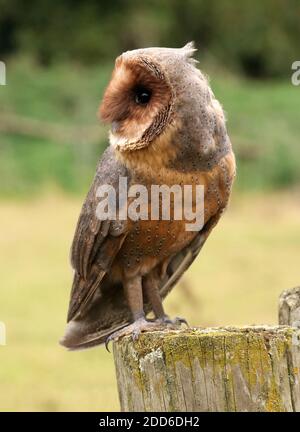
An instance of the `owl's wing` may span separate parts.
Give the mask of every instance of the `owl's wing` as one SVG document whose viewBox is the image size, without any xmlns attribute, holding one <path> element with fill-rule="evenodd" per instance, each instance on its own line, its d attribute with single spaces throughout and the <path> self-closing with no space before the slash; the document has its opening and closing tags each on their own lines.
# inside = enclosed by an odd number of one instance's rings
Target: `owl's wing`
<svg viewBox="0 0 300 432">
<path fill-rule="evenodd" d="M 114 157 L 109 147 L 104 153 L 98 165 L 95 177 L 80 214 L 71 250 L 71 262 L 75 271 L 68 313 L 68 322 L 76 318 L 81 315 L 89 304 L 89 300 L 93 297 L 98 287 L 101 293 L 101 285 L 115 258 L 127 234 L 126 229 L 126 221 L 116 221 L 108 220 L 102 221 L 97 218 L 96 212 L 99 201 L 97 198 L 97 191 L 100 186 L 106 184 L 113 186 L 117 194 L 118 189 L 119 177 L 127 174 L 124 167 L 118 163 Z"/>
<path fill-rule="evenodd" d="M 220 209 L 217 214 L 211 217 L 206 223 L 202 229 L 188 246 L 187 246 L 181 251 L 174 255 L 170 261 L 167 267 L 166 273 L 160 287 L 160 293 L 162 298 L 165 298 L 166 296 L 176 284 L 195 259 L 200 252 L 211 231 L 215 227 L 219 220 L 224 209 Z"/>
<path fill-rule="evenodd" d="M 131 319 L 131 314 L 127 304 L 125 298 L 121 284 L 113 283 L 104 276 L 100 284 L 100 290 L 98 290 L 87 313 L 83 316 L 69 322 L 64 338 L 61 342 L 63 345 L 72 350 L 85 349 L 105 342 L 109 335 L 128 324 Z M 217 223 L 221 215 L 221 210 L 217 215 L 211 218 L 206 224 L 203 229 L 189 245 L 173 257 L 168 266 L 166 274 L 162 282 L 160 290 L 163 299 L 175 285 L 197 256 L 213 228 Z M 151 312 L 151 305 L 145 304 L 145 313 Z"/>
<path fill-rule="evenodd" d="M 105 182 L 113 185 L 117 189 L 117 182 L 120 175 L 125 176 L 127 175 L 108 152 L 103 157 L 99 164 L 94 182 L 88 195 L 79 219 L 72 248 L 72 262 L 75 272 L 68 317 L 68 324 L 65 335 L 61 342 L 66 347 L 73 350 L 86 348 L 103 343 L 110 334 L 128 324 L 131 319 L 131 314 L 127 304 L 121 284 L 112 282 L 107 276 L 114 259 L 127 235 L 127 228 L 125 222 L 118 235 L 109 233 L 114 222 L 110 221 L 105 223 L 95 219 L 95 193 L 98 187 Z M 221 211 L 216 215 L 211 217 L 202 230 L 188 246 L 172 257 L 167 268 L 166 274 L 161 284 L 160 292 L 163 298 L 167 295 L 196 257 L 200 251 L 211 231 L 218 221 L 221 215 Z M 151 309 L 150 305 L 145 305 L 145 312 L 149 313 Z"/>
</svg>

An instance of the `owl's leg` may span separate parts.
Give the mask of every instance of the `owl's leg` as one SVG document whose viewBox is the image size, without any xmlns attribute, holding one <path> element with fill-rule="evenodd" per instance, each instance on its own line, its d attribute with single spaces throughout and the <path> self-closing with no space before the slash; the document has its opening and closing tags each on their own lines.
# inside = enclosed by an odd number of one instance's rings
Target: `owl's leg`
<svg viewBox="0 0 300 432">
<path fill-rule="evenodd" d="M 167 314 L 166 316 L 162 302 L 162 300 L 159 289 L 160 280 L 152 274 L 146 276 L 143 284 L 143 288 L 146 296 L 151 305 L 156 318 L 158 323 L 160 323 L 171 326 L 179 326 L 183 323 L 188 325 L 187 321 L 183 318 L 177 317 L 171 320 Z"/>
<path fill-rule="evenodd" d="M 143 305 L 143 299 L 142 280 L 140 276 L 129 278 L 123 281 L 124 290 L 126 299 L 134 321 L 133 323 L 111 334 L 107 339 L 105 343 L 107 350 L 109 342 L 113 340 L 117 340 L 122 337 L 128 335 L 132 335 L 133 340 L 137 340 L 142 331 L 162 330 L 163 326 L 161 322 L 151 321 L 146 320 Z"/>
<path fill-rule="evenodd" d="M 134 321 L 145 318 L 143 306 L 143 297 L 142 284 L 142 280 L 141 276 L 136 276 L 131 278 L 125 279 L 123 282 L 124 291 L 126 299 Z"/>
<path fill-rule="evenodd" d="M 143 288 L 145 295 L 147 299 L 151 305 L 156 318 L 158 319 L 162 319 L 167 316 L 166 315 L 163 306 L 161 296 L 159 290 L 159 281 L 154 275 L 150 273 L 150 274 L 146 276 L 143 282 Z"/>
</svg>

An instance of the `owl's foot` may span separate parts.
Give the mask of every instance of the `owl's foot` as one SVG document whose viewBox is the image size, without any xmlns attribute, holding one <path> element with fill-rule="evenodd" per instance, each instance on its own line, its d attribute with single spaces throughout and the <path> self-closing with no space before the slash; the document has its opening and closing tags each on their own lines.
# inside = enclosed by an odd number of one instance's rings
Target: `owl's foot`
<svg viewBox="0 0 300 432">
<path fill-rule="evenodd" d="M 175 319 L 170 319 L 168 315 L 165 315 L 161 318 L 159 318 L 155 321 L 161 323 L 169 328 L 178 329 L 176 328 L 181 327 L 182 324 L 185 324 L 188 328 L 189 326 L 189 325 L 185 318 L 177 317 L 173 318 Z"/>
<path fill-rule="evenodd" d="M 130 335 L 132 336 L 133 342 L 137 340 L 142 332 L 148 331 L 163 330 L 166 328 L 166 323 L 157 320 L 153 321 L 149 320 L 149 321 L 144 318 L 140 318 L 128 326 L 127 326 L 113 333 L 106 339 L 105 344 L 107 351 L 109 351 L 108 346 L 110 341 L 117 341 L 119 338 Z"/>
</svg>

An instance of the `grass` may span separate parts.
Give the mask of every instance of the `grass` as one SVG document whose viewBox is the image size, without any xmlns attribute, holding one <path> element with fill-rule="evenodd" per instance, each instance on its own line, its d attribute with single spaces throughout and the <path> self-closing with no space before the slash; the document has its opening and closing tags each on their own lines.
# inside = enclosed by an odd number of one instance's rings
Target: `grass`
<svg viewBox="0 0 300 432">
<path fill-rule="evenodd" d="M 81 199 L 68 197 L 56 191 L 49 195 L 31 200 L 4 200 L 0 202 L 1 243 L 0 256 L 1 291 L 0 320 L 6 323 L 7 331 L 7 346 L 0 348 L 1 367 L 0 372 L 1 391 L 0 398 L 0 410 L 43 411 L 109 410 L 118 409 L 118 403 L 112 355 L 107 353 L 103 347 L 71 354 L 58 345 L 58 340 L 63 333 L 72 274 L 68 261 L 69 248 L 81 203 Z M 278 295 L 282 290 L 299 284 L 299 265 L 300 243 L 299 218 L 300 204 L 296 193 L 284 194 L 235 196 L 230 209 L 212 234 L 200 256 L 186 274 L 185 278 L 168 297 L 165 304 L 170 315 L 185 316 L 192 325 L 260 324 L 273 324 L 277 322 L 277 307 Z"/>
<path fill-rule="evenodd" d="M 213 90 L 225 108 L 228 119 L 228 128 L 237 156 L 239 171 L 237 188 L 241 190 L 266 190 L 287 187 L 300 182 L 299 160 L 300 156 L 299 137 L 300 133 L 299 112 L 299 88 L 292 86 L 290 81 L 283 82 L 271 81 L 247 81 L 201 65 L 202 69 L 211 73 Z M 112 64 L 95 66 L 87 68 L 74 64 L 58 64 L 48 68 L 39 67 L 25 58 L 16 58 L 9 61 L 7 65 L 7 86 L 0 88 L 1 111 L 71 127 L 80 125 L 93 126 L 97 125 L 96 112 L 112 68 Z M 0 196 L 28 196 L 50 186 L 57 185 L 68 192 L 82 192 L 86 190 L 94 172 L 96 162 L 108 142 L 104 141 L 93 143 L 78 138 L 66 143 L 58 142 L 50 139 L 34 138 L 2 133 L 0 151 L 0 171 L 4 180 L 0 184 Z M 99 125 L 99 137 L 101 130 Z"/>
</svg>

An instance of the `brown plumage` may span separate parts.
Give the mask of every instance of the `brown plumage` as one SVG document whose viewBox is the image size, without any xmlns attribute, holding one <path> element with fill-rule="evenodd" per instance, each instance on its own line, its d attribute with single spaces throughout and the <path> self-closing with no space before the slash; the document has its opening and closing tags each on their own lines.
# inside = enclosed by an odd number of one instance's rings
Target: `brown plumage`
<svg viewBox="0 0 300 432">
<path fill-rule="evenodd" d="M 86 348 L 129 333 L 137 337 L 139 332 L 178 324 L 181 320 L 171 321 L 165 314 L 161 301 L 173 287 L 198 254 L 211 231 L 218 221 L 228 202 L 235 171 L 235 161 L 226 129 L 222 108 L 215 98 L 205 78 L 196 67 L 192 55 L 195 50 L 191 43 L 180 49 L 151 48 L 126 52 L 117 59 L 114 71 L 99 110 L 103 120 L 111 124 L 110 145 L 103 155 L 97 167 L 96 175 L 81 212 L 72 245 L 71 260 L 75 272 L 68 315 L 68 323 L 65 335 L 61 343 L 71 349 Z M 100 221 L 96 215 L 98 187 L 105 184 L 112 185 L 118 193 L 119 177 L 127 178 L 129 186 L 139 184 L 145 186 L 149 192 L 152 185 L 203 185 L 205 194 L 204 209 L 204 225 L 200 232 L 185 230 L 187 220 L 134 220 L 129 219 Z M 156 320 L 147 321 L 144 315 L 153 310 Z M 171 216 L 174 210 L 171 199 Z"/>
</svg>

